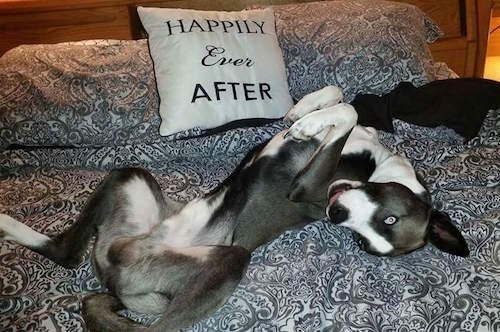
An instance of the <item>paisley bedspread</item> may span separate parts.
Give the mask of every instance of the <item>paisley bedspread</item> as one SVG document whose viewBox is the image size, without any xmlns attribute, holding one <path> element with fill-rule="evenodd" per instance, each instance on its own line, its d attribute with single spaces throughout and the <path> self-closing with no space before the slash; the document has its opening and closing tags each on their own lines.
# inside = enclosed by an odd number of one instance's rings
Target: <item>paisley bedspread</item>
<svg viewBox="0 0 500 332">
<path fill-rule="evenodd" d="M 210 317 L 191 327 L 189 331 L 482 331 L 500 331 L 500 110 L 489 113 L 478 136 L 465 144 L 455 132 L 445 128 L 424 128 L 395 120 L 396 134 L 380 132 L 381 141 L 392 150 L 410 158 L 417 170 L 428 183 L 436 207 L 449 213 L 464 234 L 471 250 L 470 258 L 461 258 L 442 253 L 431 245 L 405 256 L 393 258 L 382 258 L 369 255 L 358 248 L 348 230 L 319 220 L 299 230 L 287 232 L 254 252 L 245 276 L 228 302 Z M 5 213 L 48 235 L 59 234 L 72 223 L 86 200 L 110 168 L 128 165 L 141 165 L 154 173 L 166 195 L 186 200 L 199 196 L 213 188 L 227 176 L 250 148 L 270 137 L 285 125 L 279 122 L 265 127 L 233 130 L 219 135 L 178 141 L 95 148 L 48 148 L 12 149 L 0 152 L 0 212 Z M 76 269 L 68 270 L 14 243 L 3 241 L 0 245 L 0 331 L 84 331 L 85 327 L 80 311 L 82 298 L 90 292 L 103 290 L 93 273 L 87 257 Z M 156 318 L 125 311 L 127 316 L 150 324 Z"/>
</svg>

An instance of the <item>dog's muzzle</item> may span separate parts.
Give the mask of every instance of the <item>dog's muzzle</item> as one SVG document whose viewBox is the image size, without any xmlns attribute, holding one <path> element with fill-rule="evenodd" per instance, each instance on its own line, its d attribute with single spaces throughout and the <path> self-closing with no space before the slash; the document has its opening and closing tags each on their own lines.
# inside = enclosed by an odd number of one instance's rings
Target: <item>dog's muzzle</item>
<svg viewBox="0 0 500 332">
<path fill-rule="evenodd" d="M 342 182 L 337 181 L 330 185 L 328 192 L 329 202 L 326 213 L 331 222 L 335 224 L 339 224 L 348 219 L 349 215 L 348 209 L 338 202 L 339 197 L 345 192 L 353 188 L 352 184 L 347 182 L 342 181 Z"/>
<path fill-rule="evenodd" d="M 339 224 L 347 220 L 349 216 L 349 211 L 344 207 L 339 204 L 335 204 L 337 205 L 329 206 L 328 208 L 327 215 L 330 221 L 335 224 Z"/>
</svg>

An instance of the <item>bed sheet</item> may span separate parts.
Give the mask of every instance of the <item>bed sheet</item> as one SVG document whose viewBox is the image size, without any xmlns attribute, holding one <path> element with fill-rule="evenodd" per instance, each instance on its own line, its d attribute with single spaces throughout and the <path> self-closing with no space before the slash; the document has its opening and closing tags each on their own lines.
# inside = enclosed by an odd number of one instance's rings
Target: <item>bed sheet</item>
<svg viewBox="0 0 500 332">
<path fill-rule="evenodd" d="M 402 257 L 382 258 L 369 255 L 358 248 L 348 230 L 319 220 L 299 230 L 286 232 L 271 243 L 261 246 L 253 253 L 250 265 L 242 281 L 226 304 L 210 317 L 194 325 L 189 331 L 455 331 L 500 331 L 500 111 L 490 111 L 478 136 L 466 143 L 454 132 L 445 128 L 425 128 L 394 120 L 396 134 L 379 132 L 380 140 L 392 150 L 407 156 L 429 185 L 436 207 L 449 213 L 465 235 L 471 250 L 471 257 L 463 258 L 447 255 L 430 246 Z M 263 128 L 237 129 L 220 135 L 175 142 L 116 147 L 91 148 L 13 149 L 0 152 L 0 212 L 7 213 L 37 230 L 49 235 L 59 234 L 72 223 L 86 200 L 110 167 L 141 165 L 154 173 L 166 195 L 182 200 L 189 200 L 212 189 L 226 177 L 250 148 L 270 137 L 286 125 L 280 122 Z M 81 331 L 86 329 L 80 313 L 81 299 L 90 292 L 103 290 L 93 274 L 87 257 L 76 269 L 67 270 L 33 252 L 8 241 L 1 241 L 0 246 L 0 331 Z M 127 316 L 150 324 L 156 317 L 124 312 Z"/>
</svg>

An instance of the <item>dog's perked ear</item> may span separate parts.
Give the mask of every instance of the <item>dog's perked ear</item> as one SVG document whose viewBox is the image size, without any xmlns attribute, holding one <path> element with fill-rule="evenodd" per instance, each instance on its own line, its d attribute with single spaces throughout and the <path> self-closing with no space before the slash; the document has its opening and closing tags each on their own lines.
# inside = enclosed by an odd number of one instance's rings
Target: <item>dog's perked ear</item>
<svg viewBox="0 0 500 332">
<path fill-rule="evenodd" d="M 432 209 L 427 231 L 428 241 L 442 251 L 455 255 L 465 257 L 469 256 L 469 251 L 467 243 L 458 229 L 453 225 L 450 216 L 443 212 L 434 209 Z"/>
</svg>

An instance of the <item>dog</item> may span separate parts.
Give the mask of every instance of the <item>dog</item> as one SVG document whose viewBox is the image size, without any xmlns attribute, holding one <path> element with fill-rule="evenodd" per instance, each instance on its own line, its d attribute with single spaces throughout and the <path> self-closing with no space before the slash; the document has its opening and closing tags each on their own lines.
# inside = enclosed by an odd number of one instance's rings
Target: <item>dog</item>
<svg viewBox="0 0 500 332">
<path fill-rule="evenodd" d="M 165 199 L 158 184 L 150 173 L 140 167 L 112 170 L 87 203 L 75 224 L 59 236 L 48 238 L 6 215 L 0 215 L 0 238 L 17 242 L 68 268 L 77 265 L 93 236 L 97 235 L 93 250 L 92 259 L 97 275 L 111 293 L 93 294 L 83 300 L 83 313 L 88 329 L 96 331 L 129 331 L 145 329 L 155 331 L 177 331 L 204 318 L 225 302 L 238 284 L 248 264 L 252 250 L 287 231 L 326 217 L 329 222 L 350 228 L 361 248 L 374 255 L 389 256 L 404 254 L 420 248 L 429 242 L 447 253 L 462 256 L 468 256 L 467 243 L 446 214 L 432 208 L 429 193 L 417 176 L 409 161 L 390 152 L 379 143 L 375 129 L 357 125 L 357 113 L 351 105 L 342 102 L 342 91 L 335 87 L 326 87 L 303 97 L 285 116 L 293 124 L 266 143 L 250 151 L 233 173 L 214 190 L 205 196 L 186 203 Z M 162 313 L 160 320 L 148 328 L 115 313 L 123 307 L 142 313 Z"/>
</svg>

